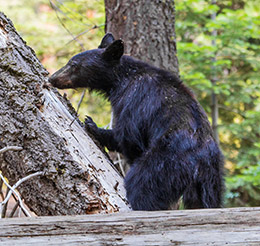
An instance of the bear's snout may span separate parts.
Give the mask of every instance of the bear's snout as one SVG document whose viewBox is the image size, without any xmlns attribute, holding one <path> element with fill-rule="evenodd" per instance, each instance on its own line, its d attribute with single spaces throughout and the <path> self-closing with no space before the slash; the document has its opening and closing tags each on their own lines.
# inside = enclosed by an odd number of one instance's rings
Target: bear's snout
<svg viewBox="0 0 260 246">
<path fill-rule="evenodd" d="M 49 78 L 49 82 L 55 87 L 60 88 L 58 89 L 72 88 L 73 86 L 72 82 L 70 78 L 70 70 L 71 70 L 69 65 L 67 65 L 61 68 L 61 69 L 57 71 Z"/>
</svg>

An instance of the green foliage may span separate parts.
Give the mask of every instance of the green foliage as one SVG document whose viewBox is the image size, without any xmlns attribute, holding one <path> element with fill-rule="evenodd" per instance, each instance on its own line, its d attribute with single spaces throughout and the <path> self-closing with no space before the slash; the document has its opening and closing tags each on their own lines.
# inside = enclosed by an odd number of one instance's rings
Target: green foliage
<svg viewBox="0 0 260 246">
<path fill-rule="evenodd" d="M 213 91 L 218 95 L 219 105 L 219 130 L 221 145 L 226 157 L 227 176 L 226 181 L 227 185 L 226 202 L 228 206 L 251 206 L 260 204 L 260 114 L 260 79 L 259 75 L 260 69 L 260 30 L 259 1 L 222 1 L 216 5 L 212 5 L 210 1 L 198 0 L 176 0 L 176 27 L 178 54 L 181 75 L 184 81 L 190 85 L 196 93 L 199 100 L 209 114 L 211 110 L 211 95 Z M 218 78 L 214 86 L 211 82 L 212 78 Z M 211 18 L 212 13 L 216 13 L 216 18 Z M 213 31 L 217 32 L 216 36 L 212 35 Z"/>
</svg>

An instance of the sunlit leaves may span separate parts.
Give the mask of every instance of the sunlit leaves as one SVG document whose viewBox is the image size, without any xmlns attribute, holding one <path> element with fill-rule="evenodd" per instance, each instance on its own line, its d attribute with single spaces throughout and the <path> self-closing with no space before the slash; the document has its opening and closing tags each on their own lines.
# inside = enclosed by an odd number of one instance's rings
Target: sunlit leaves
<svg viewBox="0 0 260 246">
<path fill-rule="evenodd" d="M 230 172 L 227 178 L 227 204 L 232 205 L 252 205 L 260 201 L 260 196 L 252 197 L 258 190 L 254 186 L 260 184 L 260 112 L 260 19 L 260 5 L 255 1 L 217 1 L 217 6 L 206 0 L 176 0 L 176 27 L 178 55 L 181 75 L 184 81 L 192 87 L 204 108 L 209 112 L 210 98 L 212 91 L 218 96 L 219 104 L 219 131 L 222 148 L 225 154 Z M 216 18 L 211 18 L 211 14 L 216 12 Z M 210 82 L 212 78 L 216 81 L 214 85 Z M 214 30 L 217 35 L 213 35 Z"/>
</svg>

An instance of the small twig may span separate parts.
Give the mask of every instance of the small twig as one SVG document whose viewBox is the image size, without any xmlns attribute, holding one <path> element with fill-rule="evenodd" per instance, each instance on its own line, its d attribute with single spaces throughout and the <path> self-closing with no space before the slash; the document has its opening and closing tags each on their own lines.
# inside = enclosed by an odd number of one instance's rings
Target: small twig
<svg viewBox="0 0 260 246">
<path fill-rule="evenodd" d="M 19 205 L 19 200 L 17 200 L 16 203 L 8 217 L 11 218 L 13 217 L 15 212 L 17 209 Z M 3 218 L 3 217 L 2 216 L 2 218 Z"/>
<path fill-rule="evenodd" d="M 6 186 L 10 188 L 10 190 L 4 201 L 0 203 L 0 218 L 2 218 L 2 210 L 3 210 L 5 205 L 8 201 L 12 193 L 13 192 L 17 197 L 20 203 L 21 204 L 19 205 L 25 209 L 26 213 L 27 216 L 30 217 L 31 217 L 30 213 L 26 209 L 27 208 L 24 208 L 23 203 L 18 193 L 14 190 L 12 188 L 4 178 L 0 172 L 0 176 L 3 180 Z"/>
<path fill-rule="evenodd" d="M 81 50 L 84 51 L 84 45 L 80 42 L 78 38 L 83 35 L 87 33 L 92 30 L 105 26 L 105 24 L 96 25 L 91 19 L 88 19 L 93 25 L 90 29 L 86 30 L 75 36 L 70 32 L 70 31 L 65 25 L 60 18 L 58 14 L 58 12 L 59 12 L 65 16 L 68 19 L 73 22 L 75 22 L 75 20 L 70 18 L 66 13 L 65 13 L 51 0 L 49 0 L 51 6 L 54 10 L 56 14 L 57 18 L 65 30 L 72 36 L 72 40 L 69 41 L 66 45 L 67 45 L 74 41 L 78 42 L 81 47 Z M 71 11 L 71 9 L 66 8 L 62 2 L 57 0 L 57 1 L 65 10 L 70 12 L 71 13 L 76 11 Z M 82 24 L 81 21 L 80 23 Z M 85 26 L 87 26 L 86 24 Z M 89 27 L 89 24 L 88 25 Z"/>
<path fill-rule="evenodd" d="M 64 13 L 65 12 L 60 9 L 62 8 L 59 8 L 59 11 L 63 13 L 61 14 L 63 14 L 69 19 L 73 22 L 77 22 L 82 25 L 87 26 L 87 25 L 89 26 L 90 24 L 86 24 L 81 21 L 77 20 L 77 15 L 79 15 L 83 18 L 82 19 L 87 17 L 81 14 L 77 11 L 76 11 L 71 8 L 67 8 L 62 1 L 58 0 L 56 1 L 68 12 L 72 14 L 75 18 L 73 19 L 70 18 Z M 86 19 L 89 21 L 93 24 L 95 23 L 90 19 Z M 57 8 L 57 5 L 56 6 Z"/>
<path fill-rule="evenodd" d="M 74 36 L 62 21 L 59 16 L 57 10 L 58 9 L 57 6 L 53 3 L 54 2 L 50 0 L 51 5 L 55 11 L 56 16 L 59 21 L 64 29 L 71 35 L 74 40 Z M 75 39 L 78 43 L 83 51 L 84 49 L 85 51 L 84 45 L 77 39 Z"/>
<path fill-rule="evenodd" d="M 84 89 L 79 102 L 77 108 L 76 115 L 77 115 L 72 121 L 69 126 L 70 128 L 71 126 L 74 122 L 78 116 L 79 109 L 84 98 L 86 91 L 86 89 Z"/>
<path fill-rule="evenodd" d="M 26 214 L 26 213 L 21 207 L 19 201 L 13 193 L 12 196 L 13 197 L 15 201 L 19 203 L 19 207 L 21 211 L 22 211 L 25 216 Z"/>
<path fill-rule="evenodd" d="M 20 207 L 20 203 L 18 199 L 16 198 L 14 194 L 12 194 L 12 196 L 16 203 L 11 212 L 9 216 L 9 217 L 13 217 L 14 214 L 18 206 L 19 206 L 20 210 L 20 212 L 21 210 L 26 217 L 26 212 Z M 20 213 L 19 211 L 18 213 Z"/>
<path fill-rule="evenodd" d="M 122 164 L 122 160 L 119 153 L 117 153 L 117 157 L 119 166 L 123 175 L 124 178 L 125 176 L 125 172 Z"/>
<path fill-rule="evenodd" d="M 53 10 L 57 11 L 61 13 L 63 15 L 69 20 L 73 22 L 75 21 L 67 15 L 64 11 L 62 11 L 60 7 L 59 8 L 57 4 L 56 4 L 51 0 L 49 0 L 51 6 Z M 62 3 L 58 1 L 59 4 L 64 8 L 65 8 L 63 4 Z"/>
<path fill-rule="evenodd" d="M 2 154 L 6 152 L 11 150 L 18 151 L 23 149 L 22 147 L 14 146 L 9 146 L 5 147 L 1 149 L 0 150 L 0 154 Z M 6 203 L 1 202 L 0 206 L 1 206 L 0 212 L 1 211 L 0 217 L 2 218 L 5 217 L 7 209 L 8 203 L 8 199 Z M 2 190 L 3 184 L 4 182 L 5 184 L 5 181 L 4 177 L 1 178 L 0 189 L 0 194 L 2 198 L 3 202 L 7 196 L 10 189 L 8 185 L 7 187 L 6 195 L 5 198 Z"/>
<path fill-rule="evenodd" d="M 113 127 L 114 118 L 114 114 L 112 110 L 111 113 L 111 117 L 109 125 L 109 129 L 112 129 Z"/>
<path fill-rule="evenodd" d="M 7 151 L 12 150 L 18 151 L 24 149 L 22 147 L 14 146 L 9 146 L 5 147 L 1 149 L 0 150 L 0 154 L 1 154 Z"/>
<path fill-rule="evenodd" d="M 4 196 L 3 192 L 2 188 L 3 190 L 3 181 L 4 180 L 0 179 L 0 195 L 2 199 L 3 200 L 4 200 Z"/>
<path fill-rule="evenodd" d="M 79 109 L 80 107 L 85 95 L 86 91 L 86 89 L 84 89 L 81 96 L 80 100 L 77 107 L 77 111 L 76 111 L 78 115 Z"/>
<path fill-rule="evenodd" d="M 246 119 L 246 117 L 244 113 L 240 112 L 239 112 L 236 110 L 231 109 L 227 107 L 220 105 L 219 104 L 219 108 L 224 110 L 230 112 L 234 113 L 240 116 L 244 119 Z"/>
<path fill-rule="evenodd" d="M 20 184 L 34 176 L 42 175 L 45 173 L 41 171 L 38 172 L 34 173 L 27 176 L 21 179 L 15 184 L 11 187 L 8 183 L 4 178 L 0 172 L 0 176 L 3 181 L 6 185 L 6 186 L 10 188 L 10 190 L 4 201 L 0 203 L 0 211 L 2 211 L 3 206 L 7 203 L 10 198 L 13 192 L 17 197 L 18 199 L 19 200 L 21 209 L 24 210 L 24 211 L 28 217 L 32 217 L 31 216 L 29 212 L 24 206 L 20 196 L 19 195 L 15 190 Z"/>
<path fill-rule="evenodd" d="M 67 45 L 74 41 L 77 41 L 78 38 L 83 35 L 87 33 L 92 30 L 97 29 L 103 26 L 105 26 L 105 24 L 101 24 L 99 25 L 95 25 L 91 28 L 82 32 L 77 35 L 71 40 L 69 42 L 68 41 L 66 45 Z"/>
<path fill-rule="evenodd" d="M 8 204 L 8 200 L 4 205 L 2 209 L 1 216 L 3 219 L 5 217 L 7 209 Z M 7 187 L 6 192 L 5 198 L 6 198 L 10 189 L 11 188 Z"/>
</svg>

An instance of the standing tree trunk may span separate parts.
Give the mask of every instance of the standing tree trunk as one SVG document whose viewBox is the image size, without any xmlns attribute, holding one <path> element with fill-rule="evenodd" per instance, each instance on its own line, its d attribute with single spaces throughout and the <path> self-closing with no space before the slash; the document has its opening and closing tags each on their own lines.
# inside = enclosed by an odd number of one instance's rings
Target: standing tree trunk
<svg viewBox="0 0 260 246">
<path fill-rule="evenodd" d="M 74 111 L 69 107 L 69 103 L 57 93 L 56 89 L 43 89 L 42 85 L 47 81 L 47 72 L 37 59 L 33 50 L 29 48 L 16 32 L 11 22 L 0 11 L 0 144 L 0 148 L 7 146 L 18 146 L 23 148 L 20 152 L 6 152 L 0 155 L 0 169 L 11 184 L 34 172 L 43 171 L 45 175 L 34 177 L 17 188 L 28 206 L 38 215 L 56 215 L 113 212 L 129 209 L 126 202 L 122 178 L 111 164 L 107 157 L 95 144 L 83 129 L 81 124 L 77 119 L 73 121 L 76 116 Z"/>
<path fill-rule="evenodd" d="M 111 32 L 117 38 L 122 38 L 125 43 L 125 53 L 150 64 L 169 71 L 178 76 L 179 72 L 178 66 L 178 62 L 176 54 L 175 18 L 175 11 L 174 0 L 167 0 L 163 1 L 157 0 L 152 1 L 140 0 L 135 0 L 131 1 L 127 0 L 115 1 L 105 0 L 106 24 L 106 32 Z M 128 169 L 127 165 L 124 161 L 122 165 L 124 170 Z M 176 208 L 178 205 L 174 206 L 171 208 Z"/>
<path fill-rule="evenodd" d="M 131 1 L 127 0 L 115 1 L 105 0 L 106 18 L 106 32 L 112 32 L 116 38 L 122 38 L 125 42 L 125 50 L 127 54 L 156 66 L 170 71 L 178 75 L 178 63 L 176 54 L 175 21 L 175 15 L 174 0 L 168 0 L 163 1 L 157 0 L 152 1 L 140 0 L 135 0 Z"/>
</svg>

